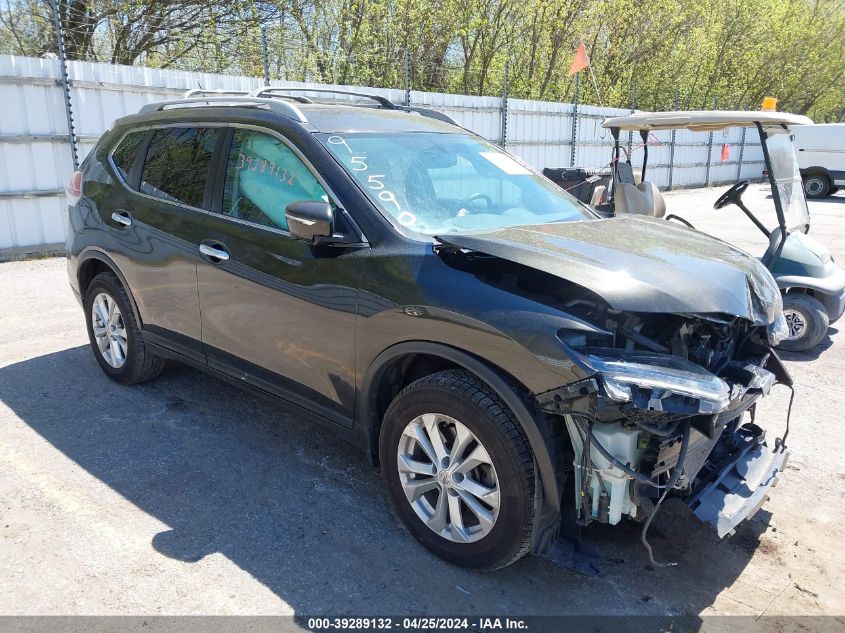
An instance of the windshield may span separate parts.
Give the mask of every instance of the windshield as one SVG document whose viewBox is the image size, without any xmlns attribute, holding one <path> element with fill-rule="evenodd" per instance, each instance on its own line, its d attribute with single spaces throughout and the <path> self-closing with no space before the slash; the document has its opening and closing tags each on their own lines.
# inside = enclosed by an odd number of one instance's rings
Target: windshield
<svg viewBox="0 0 845 633">
<path fill-rule="evenodd" d="M 317 134 L 318 138 L 347 170 L 384 214 L 396 223 L 416 232 L 431 235 L 496 229 L 509 226 L 538 224 L 595 218 L 588 210 L 552 182 L 494 146 L 478 138 L 464 134 L 424 133 L 392 133 Z"/>
<path fill-rule="evenodd" d="M 771 174 L 777 190 L 772 192 L 779 196 L 782 205 L 786 229 L 790 231 L 798 229 L 802 230 L 809 225 L 809 212 L 803 191 L 803 187 L 796 156 L 790 133 L 781 127 L 765 127 L 766 145 L 769 154 Z"/>
</svg>

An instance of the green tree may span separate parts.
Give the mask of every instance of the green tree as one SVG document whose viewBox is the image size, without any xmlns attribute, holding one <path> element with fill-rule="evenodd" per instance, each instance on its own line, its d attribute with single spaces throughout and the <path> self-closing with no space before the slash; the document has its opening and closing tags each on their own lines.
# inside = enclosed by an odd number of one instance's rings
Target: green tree
<svg viewBox="0 0 845 633">
<path fill-rule="evenodd" d="M 840 0 L 224 0 L 58 0 L 66 27 L 69 58 L 254 75 L 261 75 L 260 26 L 267 30 L 272 75 L 284 79 L 402 88 L 404 56 L 410 53 L 414 89 L 479 94 L 500 94 L 505 63 L 510 65 L 510 95 L 516 97 L 571 101 L 573 82 L 566 72 L 579 39 L 586 43 L 592 63 L 591 76 L 581 81 L 581 102 L 629 108 L 634 91 L 641 109 L 668 109 L 677 97 L 681 108 L 755 108 L 767 94 L 779 98 L 781 109 L 808 114 L 818 120 L 842 120 L 845 113 L 845 4 Z M 56 50 L 49 0 L 0 0 L 0 52 L 37 56 Z"/>
</svg>

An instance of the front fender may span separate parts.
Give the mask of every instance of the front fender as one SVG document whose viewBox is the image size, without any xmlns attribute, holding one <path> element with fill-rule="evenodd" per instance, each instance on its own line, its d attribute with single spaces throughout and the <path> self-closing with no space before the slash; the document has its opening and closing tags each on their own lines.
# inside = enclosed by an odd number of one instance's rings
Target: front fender
<svg viewBox="0 0 845 633">
<path fill-rule="evenodd" d="M 384 370 L 394 360 L 403 356 L 421 354 L 436 356 L 449 361 L 473 373 L 491 387 L 509 408 L 522 426 L 533 452 L 538 474 L 540 475 L 543 494 L 544 508 L 549 515 L 558 515 L 560 511 L 560 493 L 552 456 L 536 418 L 499 370 L 475 356 L 455 347 L 429 341 L 407 341 L 392 346 L 378 355 L 370 365 L 363 378 L 358 405 L 357 418 L 363 421 L 371 420 L 376 407 L 375 396 Z"/>
<path fill-rule="evenodd" d="M 357 333 L 358 347 L 358 367 L 363 369 L 371 366 L 378 355 L 384 350 L 401 343 L 421 341 L 440 343 L 478 357 L 509 374 L 533 394 L 544 392 L 583 378 L 583 374 L 576 365 L 569 360 L 561 344 L 555 337 L 556 328 L 546 326 L 539 314 L 527 314 L 510 315 L 514 322 L 510 334 L 484 321 L 448 310 L 429 306 L 406 306 L 389 309 L 359 321 Z M 523 329 L 517 329 L 519 321 L 524 324 Z M 548 353 L 542 354 L 543 347 L 548 348 Z"/>
</svg>

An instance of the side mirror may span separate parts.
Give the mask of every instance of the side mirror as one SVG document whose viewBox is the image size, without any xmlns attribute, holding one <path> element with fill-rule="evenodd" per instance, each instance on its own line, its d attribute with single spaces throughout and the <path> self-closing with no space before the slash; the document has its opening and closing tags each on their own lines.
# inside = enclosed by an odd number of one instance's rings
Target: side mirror
<svg viewBox="0 0 845 633">
<path fill-rule="evenodd" d="M 303 200 L 290 203 L 285 210 L 285 214 L 290 234 L 296 238 L 315 244 L 332 238 L 334 233 L 334 211 L 329 203 L 319 200 Z"/>
</svg>

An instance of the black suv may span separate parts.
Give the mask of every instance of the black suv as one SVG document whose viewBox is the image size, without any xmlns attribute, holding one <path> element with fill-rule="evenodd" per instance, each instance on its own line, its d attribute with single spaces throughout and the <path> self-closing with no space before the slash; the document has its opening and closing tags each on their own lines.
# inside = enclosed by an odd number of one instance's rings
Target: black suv
<svg viewBox="0 0 845 633">
<path fill-rule="evenodd" d="M 792 383 L 771 347 L 782 327 L 780 291 L 759 261 L 716 239 L 643 215 L 603 219 L 525 164 L 437 112 L 397 106 L 378 96 L 341 105 L 294 89 L 263 89 L 250 95 L 193 95 L 186 99 L 147 105 L 139 114 L 122 118 L 104 135 L 69 184 L 68 271 L 72 287 L 82 303 L 94 356 L 107 376 L 125 385 L 149 380 L 161 373 L 165 360 L 178 360 L 288 404 L 365 450 L 382 471 L 386 489 L 400 518 L 422 544 L 454 564 L 490 569 L 505 566 L 531 551 L 574 563 L 582 552 L 578 527 L 593 521 L 615 524 L 627 516 L 648 524 L 667 494 L 677 495 L 723 536 L 759 506 L 787 457 L 783 441 L 770 443 L 747 413 L 775 382 Z"/>
</svg>

